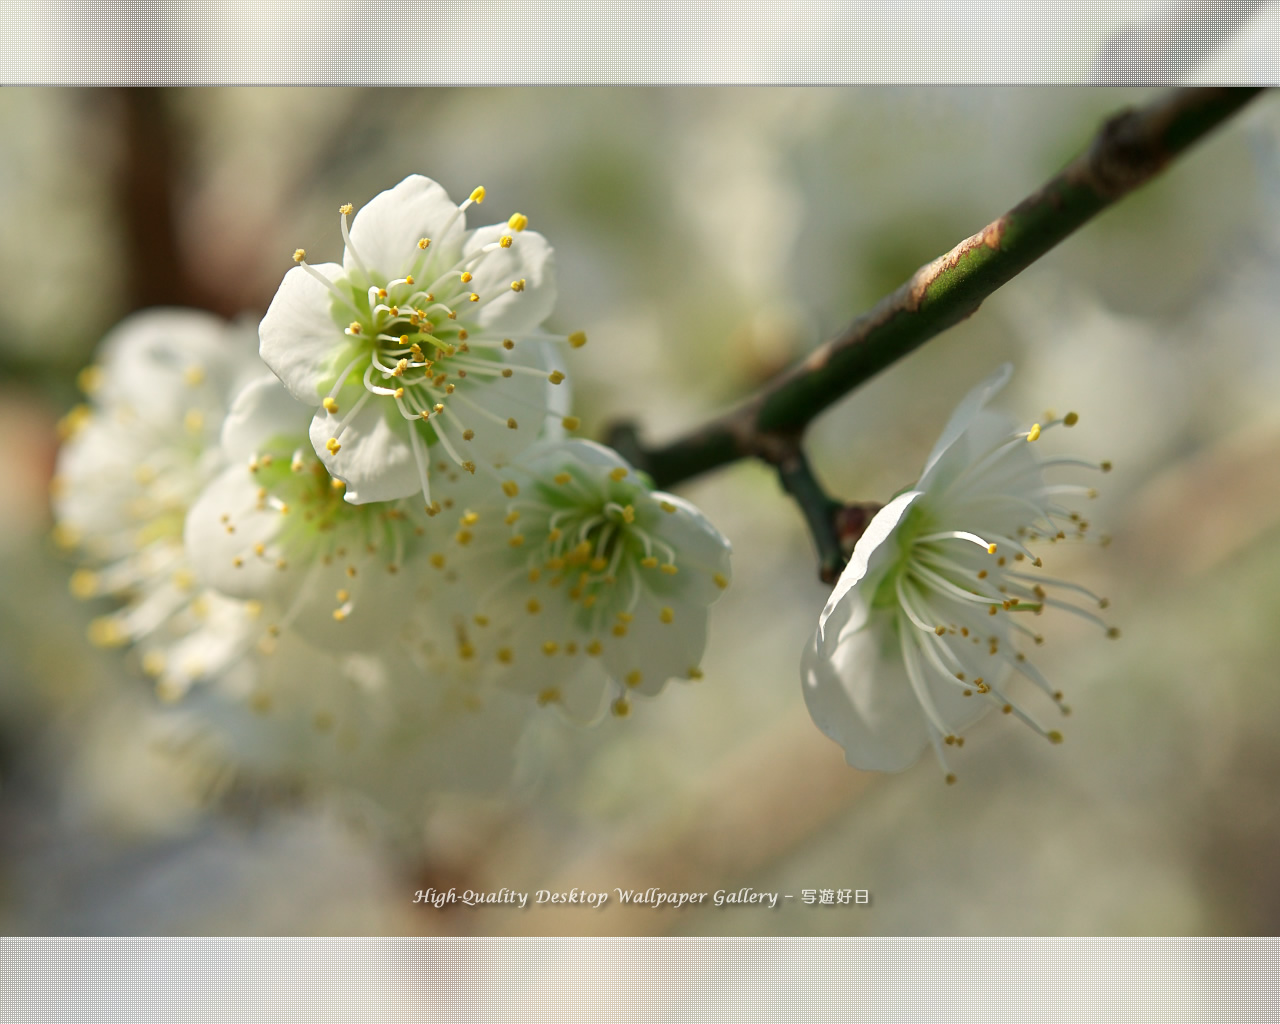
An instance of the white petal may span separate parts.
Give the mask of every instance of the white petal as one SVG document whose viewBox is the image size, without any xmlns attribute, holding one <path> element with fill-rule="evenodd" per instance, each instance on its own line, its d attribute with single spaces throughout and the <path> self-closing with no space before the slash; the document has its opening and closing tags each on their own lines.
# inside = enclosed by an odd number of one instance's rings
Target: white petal
<svg viewBox="0 0 1280 1024">
<path fill-rule="evenodd" d="M 455 218 L 457 206 L 438 183 L 421 175 L 411 175 L 391 189 L 378 194 L 357 212 L 350 229 L 351 244 L 369 270 L 385 278 L 379 284 L 403 275 L 422 254 L 417 244 L 422 237 L 431 239 L 430 251 L 450 252 L 461 238 L 465 225 L 461 216 Z M 344 267 L 349 274 L 359 269 L 354 255 L 349 248 L 344 255 Z M 446 235 L 445 227 L 453 220 Z"/>
<path fill-rule="evenodd" d="M 925 464 L 917 488 L 923 490 L 929 489 L 933 471 L 946 452 L 959 440 L 992 397 L 1006 385 L 1012 374 L 1012 364 L 1005 363 L 968 393 L 959 403 L 941 434 Z"/>
<path fill-rule="evenodd" d="M 349 347 L 347 337 L 334 319 L 331 310 L 336 300 L 329 289 L 302 267 L 295 266 L 286 273 L 259 327 L 261 357 L 298 400 L 314 404 L 341 369 L 336 363 Z M 343 276 L 342 268 L 336 264 L 321 264 L 310 267 L 333 282 Z"/>
<path fill-rule="evenodd" d="M 474 319 L 478 326 L 495 333 L 524 335 L 538 328 L 552 312 L 556 298 L 553 251 L 543 236 L 533 231 L 514 232 L 505 223 L 478 228 L 467 236 L 463 248 L 464 257 L 477 253 L 486 245 L 497 241 L 504 235 L 513 236 L 512 246 L 492 251 L 476 266 L 470 288 L 481 297 L 482 305 Z M 522 291 L 513 291 L 511 284 L 523 280 Z"/>
<path fill-rule="evenodd" d="M 267 374 L 252 381 L 242 389 L 233 401 L 222 427 L 222 448 L 229 461 L 244 463 L 275 439 L 288 439 L 285 448 L 296 448 L 299 443 L 305 443 L 314 408 L 297 401 L 274 375 Z"/>
<path fill-rule="evenodd" d="M 227 468 L 206 487 L 187 513 L 184 535 L 187 556 L 195 573 L 202 583 L 230 597 L 240 599 L 259 599 L 280 594 L 287 586 L 286 576 L 274 567 L 281 554 L 273 544 L 283 522 L 283 515 L 273 508 L 258 509 L 258 486 L 252 475 L 242 463 Z M 264 555 L 259 557 L 254 549 L 257 544 L 264 544 Z"/>
<path fill-rule="evenodd" d="M 420 491 L 421 484 L 407 432 L 411 427 L 404 421 L 394 430 L 385 411 L 389 399 L 374 397 L 348 423 L 342 434 L 339 451 L 334 455 L 326 447 L 328 441 L 336 435 L 340 419 L 345 413 L 334 416 L 321 409 L 316 414 L 310 426 L 309 434 L 312 445 L 330 473 L 346 483 L 345 499 L 352 504 L 391 500 L 408 496 Z"/>
<path fill-rule="evenodd" d="M 674 614 L 671 623 L 661 621 L 662 600 L 646 594 L 634 609 L 624 637 L 605 636 L 603 659 L 611 675 L 623 684 L 631 672 L 638 671 L 642 681 L 634 688 L 647 695 L 657 694 L 669 679 L 676 677 L 687 678 L 690 670 L 700 665 L 706 646 L 708 613 L 705 607 L 691 604 L 671 605 Z"/>
<path fill-rule="evenodd" d="M 296 573 L 305 577 L 297 597 L 298 605 L 289 609 L 292 614 L 292 628 L 302 637 L 319 649 L 344 651 L 375 650 L 387 646 L 398 634 L 414 591 L 413 573 L 401 570 L 393 574 L 385 569 L 390 560 L 390 553 L 380 551 L 371 555 L 361 550 L 356 557 L 336 558 L 328 565 L 319 562 Z M 352 606 L 339 621 L 333 613 L 348 602 Z M 347 595 L 341 602 L 336 595 L 342 590 Z M 349 575 L 348 567 L 357 569 L 355 575 Z"/>
<path fill-rule="evenodd" d="M 924 493 L 916 490 L 905 492 L 895 497 L 875 515 L 858 541 L 851 556 L 819 618 L 817 636 L 824 643 L 828 642 L 828 631 L 832 632 L 831 638 L 839 634 L 843 624 L 849 620 L 849 609 L 845 608 L 835 622 L 827 623 L 845 601 L 849 601 L 851 592 L 867 575 L 873 561 L 877 562 L 886 555 L 876 553 L 890 550 L 885 545 L 907 513 L 912 504 Z"/>
</svg>

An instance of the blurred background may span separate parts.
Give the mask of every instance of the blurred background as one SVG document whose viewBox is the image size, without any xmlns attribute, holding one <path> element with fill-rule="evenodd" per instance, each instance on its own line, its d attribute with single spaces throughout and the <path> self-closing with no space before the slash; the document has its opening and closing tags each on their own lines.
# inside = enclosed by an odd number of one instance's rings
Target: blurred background
<svg viewBox="0 0 1280 1024">
<path fill-rule="evenodd" d="M 0 90 L 0 192 L 8 198 L 0 268 L 0 768 L 0 932 L 11 934 L 1145 935 L 1274 934 L 1280 925 L 1280 672 L 1280 348 L 1280 100 L 1265 95 L 1176 164 L 1004 287 L 975 316 L 900 362 L 816 422 L 810 455 L 831 492 L 851 501 L 883 501 L 913 480 L 955 402 L 1002 360 L 1017 370 L 998 406 L 1029 423 L 1049 407 L 1082 415 L 1063 451 L 1116 464 L 1087 513 L 1112 544 L 1054 549 L 1048 570 L 1108 595 L 1120 641 L 1069 615 L 1046 613 L 1036 662 L 1075 708 L 1057 748 L 1002 715 L 983 721 L 953 763 L 960 785 L 946 787 L 931 756 L 900 776 L 858 773 L 811 723 L 799 691 L 798 660 L 827 596 L 800 516 L 764 467 L 741 463 L 682 488 L 733 541 L 735 582 L 713 610 L 706 675 L 587 731 L 538 715 L 526 770 L 505 800 L 439 796 L 422 818 L 392 828 L 352 800 L 241 781 L 214 787 L 203 768 L 160 749 L 154 696 L 124 655 L 89 647 L 85 625 L 107 606 L 73 599 L 66 584 L 75 562 L 52 542 L 48 494 L 61 416 L 79 400 L 74 381 L 106 331 L 132 310 L 162 303 L 260 318 L 299 245 L 317 261 L 341 258 L 335 207 L 362 203 L 412 172 L 436 178 L 457 198 L 483 183 L 489 196 L 478 225 L 520 209 L 556 248 L 560 298 L 551 328 L 588 332 L 569 369 L 587 437 L 632 417 L 651 441 L 672 438 L 758 387 L 932 259 L 1021 200 L 1081 150 L 1107 114 L 1155 95 L 1145 90 L 940 89 Z M 425 908 L 410 903 L 425 887 L 471 889 L 870 890 L 871 905 L 758 908 Z"/>
</svg>

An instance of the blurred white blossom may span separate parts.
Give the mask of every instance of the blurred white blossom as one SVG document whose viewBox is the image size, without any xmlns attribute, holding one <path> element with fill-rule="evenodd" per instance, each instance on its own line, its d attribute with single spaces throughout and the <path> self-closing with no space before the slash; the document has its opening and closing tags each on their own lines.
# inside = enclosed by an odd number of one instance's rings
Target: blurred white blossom
<svg viewBox="0 0 1280 1024">
<path fill-rule="evenodd" d="M 72 575 L 71 590 L 81 598 L 112 596 L 121 607 L 91 623 L 90 638 L 104 648 L 136 643 L 143 669 L 156 680 L 161 695 L 176 698 L 195 681 L 219 673 L 242 649 L 253 626 L 242 605 L 199 586 L 183 549 L 183 526 L 188 507 L 224 462 L 218 438 L 225 412 L 238 387 L 262 368 L 253 348 L 251 327 L 228 325 L 208 314 L 180 309 L 154 309 L 130 316 L 103 341 L 100 363 L 82 374 L 81 380 L 92 401 L 73 410 L 63 422 L 64 441 L 53 483 L 56 539 L 65 547 L 78 549 L 85 564 Z"/>
</svg>

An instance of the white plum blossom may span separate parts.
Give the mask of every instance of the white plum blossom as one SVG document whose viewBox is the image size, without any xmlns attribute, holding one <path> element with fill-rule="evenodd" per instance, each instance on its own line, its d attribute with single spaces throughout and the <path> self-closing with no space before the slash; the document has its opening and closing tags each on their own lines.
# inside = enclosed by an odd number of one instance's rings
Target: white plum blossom
<svg viewBox="0 0 1280 1024">
<path fill-rule="evenodd" d="M 1035 573 L 1042 561 L 1026 545 L 1039 539 L 1053 542 L 1086 535 L 1088 523 L 1058 502 L 1065 495 L 1093 496 L 1090 487 L 1046 483 L 1044 469 L 1072 465 L 1106 472 L 1111 466 L 1069 457 L 1038 457 L 1035 443 L 1044 431 L 1077 422 L 1075 413 L 1018 431 L 1012 420 L 983 408 L 1008 380 L 1012 369 L 1007 364 L 973 390 L 958 406 L 930 455 L 918 483 L 886 504 L 868 524 L 820 617 L 818 627 L 803 656 L 801 670 L 805 700 L 817 726 L 844 748 L 850 766 L 894 772 L 908 767 L 931 743 L 951 783 L 943 748 L 963 744 L 962 732 L 993 706 L 1016 716 L 1055 743 L 1061 734 L 1045 729 L 1005 692 L 1012 673 L 1026 677 L 1065 710 L 1059 694 L 1018 648 L 1028 640 L 1039 644 L 1043 639 L 1021 620 L 1049 606 L 1069 610 L 1115 634 L 1093 611 L 1055 595 L 1066 593 L 1088 605 L 1105 609 L 1108 603 L 1081 586 Z"/>
<path fill-rule="evenodd" d="M 345 501 L 355 504 L 400 499 L 420 492 L 427 509 L 436 509 L 429 481 L 434 454 L 474 474 L 477 465 L 501 465 L 541 436 L 548 421 L 555 425 L 564 414 L 563 370 L 556 365 L 555 345 L 581 346 L 586 335 L 552 336 L 541 330 L 555 303 L 552 250 L 540 234 L 527 229 L 528 218 L 517 212 L 505 222 L 465 231 L 465 210 L 484 199 L 483 187 L 456 205 L 437 182 L 416 174 L 373 198 L 348 225 L 349 203 L 339 209 L 345 251 L 342 263 L 309 264 L 302 248 L 293 253 L 297 266 L 288 271 L 260 326 L 261 356 L 296 398 L 315 410 L 308 436 L 329 473 L 346 483 Z"/>
<path fill-rule="evenodd" d="M 251 376 L 262 372 L 249 325 L 230 325 L 207 313 L 179 309 L 151 309 L 126 318 L 102 341 L 100 362 L 81 375 L 91 403 L 74 409 L 63 422 L 64 440 L 52 485 L 56 538 L 64 547 L 77 548 L 86 564 L 72 575 L 71 591 L 81 598 L 112 597 L 120 607 L 90 624 L 90 640 L 103 647 L 136 644 L 145 672 L 156 679 L 160 696 L 176 698 L 194 682 L 220 672 L 240 652 L 253 628 L 253 608 L 201 588 L 184 553 L 183 526 L 188 508 L 224 460 L 217 438 L 231 397 Z"/>
<path fill-rule="evenodd" d="M 221 443 L 226 467 L 210 482 L 187 515 L 185 533 L 189 560 L 201 582 L 232 598 L 266 602 L 272 632 L 293 629 L 317 646 L 348 650 L 375 649 L 395 641 L 414 583 L 405 563 L 422 544 L 427 516 L 404 500 L 355 505 L 343 501 L 343 482 L 331 476 L 314 453 L 306 436 L 311 411 L 292 397 L 276 377 L 266 374 L 248 384 L 237 396 L 223 424 Z"/>
<path fill-rule="evenodd" d="M 700 511 L 681 498 L 658 491 L 613 450 L 588 441 L 572 440 L 539 444 L 503 470 L 500 483 L 470 477 L 448 499 L 452 533 L 431 555 L 436 619 L 427 641 L 438 664 L 478 664 L 503 686 L 532 695 L 542 704 L 557 704 L 573 718 L 593 719 L 609 695 L 615 715 L 629 712 L 628 693 L 656 694 L 670 678 L 698 679 L 706 641 L 709 606 L 729 583 L 730 544 Z"/>
</svg>

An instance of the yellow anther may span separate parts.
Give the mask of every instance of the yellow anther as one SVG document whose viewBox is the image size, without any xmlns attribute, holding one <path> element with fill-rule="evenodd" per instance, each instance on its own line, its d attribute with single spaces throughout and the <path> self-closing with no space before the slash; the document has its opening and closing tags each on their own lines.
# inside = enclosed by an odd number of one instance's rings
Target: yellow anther
<svg viewBox="0 0 1280 1024">
<path fill-rule="evenodd" d="M 599 656 L 602 652 L 602 644 L 597 640 L 593 640 L 584 648 L 586 653 L 591 656 Z"/>
<path fill-rule="evenodd" d="M 567 416 L 562 419 L 562 426 L 567 430 L 576 430 L 580 427 L 581 423 L 580 419 L 575 416 Z"/>
<path fill-rule="evenodd" d="M 431 239 L 423 237 L 425 238 L 420 238 L 417 244 L 419 249 L 424 250 L 428 248 L 431 243 Z"/>
<path fill-rule="evenodd" d="M 79 599 L 88 599 L 96 595 L 99 591 L 99 578 L 97 574 L 87 569 L 78 569 L 72 575 L 70 581 L 70 592 Z"/>
<path fill-rule="evenodd" d="M 548 532 L 548 541 L 553 543 L 559 540 L 563 534 L 562 529 L 555 527 Z"/>
<path fill-rule="evenodd" d="M 143 673 L 152 678 L 156 678 L 164 672 L 166 664 L 166 660 L 163 653 L 156 650 L 152 650 L 147 652 L 144 656 L 142 662 Z"/>
<path fill-rule="evenodd" d="M 518 423 L 515 418 L 508 418 L 506 424 L 508 428 L 513 430 L 518 429 Z"/>
<path fill-rule="evenodd" d="M 348 331 L 355 336 L 361 334 L 361 323 L 354 321 L 349 324 Z"/>
<path fill-rule="evenodd" d="M 671 514 L 676 512 L 677 508 L 675 504 L 665 500 L 660 502 L 660 506 L 664 512 Z"/>
<path fill-rule="evenodd" d="M 396 366 L 392 372 L 393 376 L 399 377 L 403 376 L 408 367 L 408 359 L 402 358 L 397 362 Z"/>
<path fill-rule="evenodd" d="M 717 587 L 721 589 L 726 589 L 729 584 L 729 580 L 721 573 L 718 572 L 713 575 L 713 580 Z"/>
<path fill-rule="evenodd" d="M 429 560 L 432 566 L 438 569 L 443 569 L 446 563 L 445 556 L 441 553 L 437 552 L 432 554 Z"/>
<path fill-rule="evenodd" d="M 555 483 L 562 486 L 569 484 L 572 478 L 568 472 L 562 472 L 553 477 Z"/>
<path fill-rule="evenodd" d="M 584 559 L 591 553 L 591 543 L 587 540 L 583 540 L 578 543 L 573 550 L 572 555 L 578 560 Z"/>
<path fill-rule="evenodd" d="M 461 273 L 460 279 L 462 283 L 469 283 L 473 279 L 473 275 L 469 272 L 465 271 Z"/>
<path fill-rule="evenodd" d="M 294 250 L 292 257 L 295 263 L 302 263 L 306 257 L 306 250 L 302 248 L 298 248 Z"/>
<path fill-rule="evenodd" d="M 476 464 L 472 461 L 469 460 L 462 463 L 462 468 L 470 474 L 474 475 L 476 471 Z"/>
<path fill-rule="evenodd" d="M 459 530 L 455 536 L 455 540 L 459 545 L 464 546 L 468 545 L 473 538 L 473 534 L 469 531 L 464 529 L 465 530 Z"/>
<path fill-rule="evenodd" d="M 460 519 L 461 524 L 465 526 L 471 526 L 478 522 L 479 517 L 476 512 L 468 510 Z"/>
<path fill-rule="evenodd" d="M 529 570 L 528 575 L 529 582 L 536 583 L 540 579 L 541 571 L 538 567 L 534 567 Z"/>
<path fill-rule="evenodd" d="M 649 569 L 657 568 L 659 563 L 657 558 L 653 556 L 647 556 L 640 561 L 640 565 L 644 568 Z"/>
<path fill-rule="evenodd" d="M 327 440 L 325 447 L 332 454 L 337 454 L 341 447 L 336 438 L 332 437 Z"/>
<path fill-rule="evenodd" d="M 501 372 L 501 376 L 504 378 L 511 378 L 513 375 L 513 370 L 509 368 L 504 368 Z"/>
<path fill-rule="evenodd" d="M 187 411 L 184 418 L 184 427 L 190 433 L 198 433 L 203 429 L 204 423 L 204 416 L 201 410 L 193 408 Z"/>
<path fill-rule="evenodd" d="M 352 565 L 348 565 L 345 570 L 346 574 L 349 578 L 354 578 L 357 576 L 358 572 L 357 568 Z"/>
<path fill-rule="evenodd" d="M 405 283 L 412 286 L 415 282 L 413 275 L 409 274 L 411 275 L 406 275 Z"/>
<path fill-rule="evenodd" d="M 549 656 L 556 654 L 559 650 L 559 646 L 557 642 L 550 640 L 543 642 L 542 647 L 543 653 Z"/>
<path fill-rule="evenodd" d="M 1061 744 L 1063 741 L 1063 737 L 1061 733 L 1055 730 L 1048 732 L 1047 737 L 1052 744 Z"/>
<path fill-rule="evenodd" d="M 496 654 L 498 661 L 504 664 L 510 664 L 513 659 L 513 653 L 511 649 L 505 647 L 499 649 Z"/>
<path fill-rule="evenodd" d="M 565 568 L 566 562 L 563 557 L 555 556 L 547 560 L 546 564 L 546 568 L 552 571 L 560 571 Z"/>
<path fill-rule="evenodd" d="M 643 678 L 642 673 L 636 669 L 627 674 L 624 680 L 626 686 L 632 688 L 637 687 L 642 684 Z"/>
<path fill-rule="evenodd" d="M 1112 639 L 1119 638 L 1120 634 L 1120 629 L 1116 627 L 1112 627 L 1107 630 L 1107 636 Z"/>
<path fill-rule="evenodd" d="M 597 556 L 590 561 L 590 569 L 594 572 L 601 572 L 607 567 L 608 563 L 607 559 L 602 556 Z"/>
<path fill-rule="evenodd" d="M 953 785 L 956 783 L 957 779 L 956 775 L 953 773 L 948 773 L 945 777 L 945 783 L 948 785 Z"/>
<path fill-rule="evenodd" d="M 243 558 L 239 556 L 235 556 L 232 560 L 232 564 L 234 568 L 239 568 L 243 567 L 244 562 Z"/>
<path fill-rule="evenodd" d="M 561 698 L 561 694 L 559 689 L 555 687 L 549 687 L 539 692 L 536 698 L 537 702 L 540 706 L 545 706 L 549 704 L 559 702 Z"/>
<path fill-rule="evenodd" d="M 987 548 L 988 554 L 995 554 L 999 546 L 995 543 L 990 543 Z"/>
<path fill-rule="evenodd" d="M 539 602 L 534 598 L 530 598 L 526 604 L 526 608 L 529 614 L 536 614 L 540 612 L 541 606 Z"/>
<path fill-rule="evenodd" d="M 345 482 L 337 478 L 331 478 L 330 483 L 331 489 L 335 491 L 340 491 L 346 488 Z"/>
<path fill-rule="evenodd" d="M 515 534 L 510 537 L 508 542 L 510 547 L 516 548 L 522 546 L 525 539 L 522 534 Z"/>
<path fill-rule="evenodd" d="M 1033 442 L 1039 439 L 1041 432 L 1041 427 L 1039 423 L 1033 424 L 1033 425 L 1028 433 L 1027 438 L 1028 442 Z"/>
<path fill-rule="evenodd" d="M 526 279 L 520 279 L 516 281 L 512 281 L 510 287 L 513 292 L 521 292 L 525 289 Z"/>
<path fill-rule="evenodd" d="M 626 623 L 618 623 L 613 626 L 611 631 L 614 636 L 621 637 L 626 637 L 628 630 Z"/>
<path fill-rule="evenodd" d="M 323 399 L 322 404 L 327 413 L 336 414 L 339 410 L 339 406 L 335 398 L 328 396 Z"/>
<path fill-rule="evenodd" d="M 332 616 L 335 621 L 345 621 L 348 612 L 343 608 L 338 608 L 333 611 Z"/>
<path fill-rule="evenodd" d="M 477 203 L 482 203 L 486 195 L 486 191 L 483 186 L 479 186 L 471 192 L 469 198 L 470 200 Z"/>
<path fill-rule="evenodd" d="M 700 667 L 694 666 L 688 670 L 687 676 L 690 680 L 699 680 L 704 678 L 704 674 Z"/>
<path fill-rule="evenodd" d="M 91 365 L 83 368 L 76 376 L 77 385 L 84 394 L 91 395 L 98 391 L 101 385 L 102 377 L 102 369 L 96 365 Z"/>
<path fill-rule="evenodd" d="M 624 697 L 620 697 L 612 703 L 611 708 L 612 713 L 615 717 L 624 718 L 629 716 L 631 709 L 630 703 Z"/>
<path fill-rule="evenodd" d="M 500 238 L 499 243 L 502 248 L 510 248 L 513 242 L 513 237 L 509 235 L 505 235 Z"/>
<path fill-rule="evenodd" d="M 404 387 L 398 387 L 393 393 L 393 397 L 396 399 L 401 399 L 404 397 L 405 391 Z"/>
<path fill-rule="evenodd" d="M 587 338 L 585 332 L 580 331 L 571 333 L 568 337 L 569 344 L 574 348 L 579 348 L 586 344 Z"/>
<path fill-rule="evenodd" d="M 1079 419 L 1077 412 L 1068 412 L 1063 419 L 1064 426 L 1070 427 L 1075 425 Z"/>
<path fill-rule="evenodd" d="M 505 495 L 512 498 L 516 497 L 519 493 L 519 488 L 517 483 L 512 480 L 502 481 L 501 487 Z"/>
<path fill-rule="evenodd" d="M 588 609 L 594 606 L 598 599 L 598 595 L 594 594 L 587 594 L 582 600 L 582 605 L 584 609 Z"/>
<path fill-rule="evenodd" d="M 661 572 L 667 575 L 674 575 L 678 573 L 678 568 L 675 564 L 669 563 L 665 563 L 659 566 Z"/>
<path fill-rule="evenodd" d="M 184 371 L 184 380 L 187 385 L 191 387 L 199 386 L 205 379 L 206 375 L 204 367 L 200 365 L 190 365 Z"/>
<path fill-rule="evenodd" d="M 616 617 L 620 622 L 629 623 L 634 620 L 634 615 L 625 611 L 619 611 L 616 615 Z"/>
<path fill-rule="evenodd" d="M 660 621 L 665 624 L 671 624 L 674 620 L 674 610 L 670 606 L 666 607 L 663 607 L 660 612 Z"/>
<path fill-rule="evenodd" d="M 634 523 L 635 519 L 635 507 L 629 504 L 623 507 L 622 513 L 624 521 L 629 524 Z"/>
<path fill-rule="evenodd" d="M 265 553 L 265 544 L 259 542 L 254 545 L 254 551 L 257 556 L 262 557 Z"/>
<path fill-rule="evenodd" d="M 549 382 L 554 385 L 558 385 L 564 381 L 565 375 L 560 371 L 557 370 L 550 373 L 548 377 Z"/>
<path fill-rule="evenodd" d="M 1105 473 L 1112 471 L 1112 463 L 1108 460 L 1101 462 L 1100 467 L 1101 471 Z"/>
<path fill-rule="evenodd" d="M 468 301 L 473 303 L 478 302 L 480 298 L 477 293 L 471 292 L 468 297 Z"/>
<path fill-rule="evenodd" d="M 504 523 L 507 525 L 511 525 L 518 521 L 521 516 L 520 511 L 513 509 L 504 518 Z"/>
<path fill-rule="evenodd" d="M 511 215 L 508 220 L 508 227 L 517 232 L 521 232 L 527 228 L 529 218 L 521 213 L 516 212 Z"/>
<path fill-rule="evenodd" d="M 474 657 L 475 651 L 474 647 L 468 643 L 464 642 L 459 645 L 458 653 L 461 660 L 469 660 Z"/>
<path fill-rule="evenodd" d="M 318 732 L 324 733 L 332 729 L 334 722 L 333 716 L 329 712 L 321 710 L 315 713 L 312 720 L 313 727 Z"/>
<path fill-rule="evenodd" d="M 340 208 L 340 214 L 344 216 L 349 216 L 353 211 L 353 205 L 350 203 L 345 203 Z"/>
<path fill-rule="evenodd" d="M 101 617 L 91 621 L 88 628 L 88 637 L 91 644 L 98 647 L 110 648 L 124 645 L 128 640 L 128 635 L 116 619 L 109 617 Z"/>
</svg>

